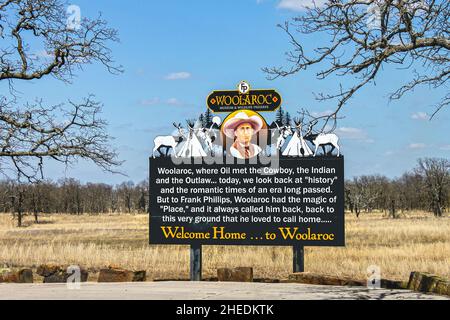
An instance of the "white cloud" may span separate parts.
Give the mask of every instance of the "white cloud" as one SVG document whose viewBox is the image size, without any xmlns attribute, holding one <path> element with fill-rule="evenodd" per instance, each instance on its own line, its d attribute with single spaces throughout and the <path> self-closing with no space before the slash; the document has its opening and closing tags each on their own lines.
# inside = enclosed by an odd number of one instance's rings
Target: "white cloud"
<svg viewBox="0 0 450 320">
<path fill-rule="evenodd" d="M 336 130 L 336 134 L 344 138 L 355 139 L 359 139 L 366 138 L 367 136 L 367 134 L 361 129 L 349 127 L 342 127 L 337 129 Z"/>
<path fill-rule="evenodd" d="M 150 99 L 145 99 L 141 100 L 140 104 L 144 106 L 150 106 L 155 105 L 159 103 L 160 103 L 160 99 L 158 98 L 152 98 Z"/>
<path fill-rule="evenodd" d="M 172 73 L 168 74 L 165 78 L 167 80 L 183 80 L 191 78 L 191 73 L 187 72 L 175 72 L 177 73 Z"/>
<path fill-rule="evenodd" d="M 416 112 L 411 115 L 411 118 L 414 120 L 429 120 L 430 117 L 425 113 L 423 112 Z"/>
<path fill-rule="evenodd" d="M 422 143 L 411 143 L 409 146 L 410 149 L 421 149 L 426 148 L 426 144 Z"/>
<path fill-rule="evenodd" d="M 448 145 L 444 145 L 440 147 L 440 150 L 446 151 L 450 151 L 450 144 Z"/>
<path fill-rule="evenodd" d="M 162 106 L 160 105 L 171 106 L 187 106 L 188 104 L 176 98 L 170 98 L 166 100 L 161 100 L 160 98 L 156 97 L 155 98 L 145 99 L 141 100 L 140 103 L 143 106 L 152 106 L 157 105 Z"/>
<path fill-rule="evenodd" d="M 335 133 L 341 138 L 352 140 L 357 140 L 361 141 L 365 143 L 375 143 L 374 139 L 369 138 L 367 132 L 363 130 L 358 128 L 348 127 L 342 127 L 335 130 Z"/>
<path fill-rule="evenodd" d="M 166 102 L 168 105 L 175 106 L 180 106 L 185 104 L 176 98 L 171 98 L 166 101 Z"/>
<path fill-rule="evenodd" d="M 281 0 L 277 6 L 277 8 L 285 9 L 289 10 L 298 11 L 305 11 L 307 7 L 308 8 L 313 8 L 314 6 L 321 7 L 329 0 Z"/>
</svg>

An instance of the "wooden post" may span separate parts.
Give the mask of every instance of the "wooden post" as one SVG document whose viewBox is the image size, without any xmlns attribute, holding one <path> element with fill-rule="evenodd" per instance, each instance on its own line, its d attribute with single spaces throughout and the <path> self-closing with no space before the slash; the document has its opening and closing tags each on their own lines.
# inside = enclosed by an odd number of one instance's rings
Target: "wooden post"
<svg viewBox="0 0 450 320">
<path fill-rule="evenodd" d="M 302 246 L 294 246 L 293 249 L 293 272 L 295 273 L 304 272 L 304 247 Z"/>
<path fill-rule="evenodd" d="M 201 245 L 193 244 L 195 245 L 191 245 L 190 252 L 190 280 L 193 281 L 201 281 L 202 279 L 202 249 Z"/>
</svg>

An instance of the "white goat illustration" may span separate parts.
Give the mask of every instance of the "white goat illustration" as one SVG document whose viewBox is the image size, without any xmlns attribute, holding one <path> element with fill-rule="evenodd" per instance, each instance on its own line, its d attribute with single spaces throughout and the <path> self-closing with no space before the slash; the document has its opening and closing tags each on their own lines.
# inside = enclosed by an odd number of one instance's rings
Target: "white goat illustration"
<svg viewBox="0 0 450 320">
<path fill-rule="evenodd" d="M 155 159 L 155 152 L 157 151 L 162 155 L 161 151 L 160 153 L 160 148 L 165 147 L 166 149 L 166 156 L 167 156 L 170 149 L 176 150 L 175 149 L 175 147 L 185 139 L 186 139 L 183 128 L 182 128 L 181 124 L 179 124 L 173 123 L 174 127 L 178 129 L 179 135 L 178 137 L 170 136 L 159 136 L 154 139 L 153 159 L 154 157 Z M 174 156 L 177 157 L 176 153 L 174 151 Z"/>
<path fill-rule="evenodd" d="M 316 148 L 315 149 L 314 157 L 316 157 L 318 149 L 320 146 L 331 145 L 335 148 L 336 148 L 338 152 L 337 157 L 338 155 L 339 158 L 340 154 L 339 137 L 335 134 L 329 133 L 321 133 L 317 135 L 317 136 L 313 141 L 314 144 Z"/>
</svg>

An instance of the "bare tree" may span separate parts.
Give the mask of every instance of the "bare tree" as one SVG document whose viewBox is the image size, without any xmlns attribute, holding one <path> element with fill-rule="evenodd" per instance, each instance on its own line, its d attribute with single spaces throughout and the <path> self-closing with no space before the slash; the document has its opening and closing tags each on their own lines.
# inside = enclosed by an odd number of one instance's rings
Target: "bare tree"
<svg viewBox="0 0 450 320">
<path fill-rule="evenodd" d="M 333 118 L 356 92 L 368 84 L 373 83 L 386 65 L 397 65 L 401 68 L 413 70 L 413 75 L 390 94 L 390 99 L 399 99 L 406 93 L 421 85 L 428 85 L 434 88 L 442 87 L 447 90 L 432 116 L 450 103 L 450 94 L 447 89 L 450 72 L 449 56 L 450 44 L 450 2 L 435 0 L 329 0 L 322 5 L 307 8 L 305 13 L 280 26 L 288 35 L 294 50 L 287 53 L 287 60 L 291 64 L 288 68 L 280 67 L 263 68 L 270 79 L 291 75 L 316 66 L 320 68 L 316 75 L 319 80 L 337 76 L 347 77 L 348 88 L 341 85 L 336 93 L 319 93 L 316 97 L 320 100 L 334 100 L 337 104 L 335 111 L 328 117 Z M 312 35 L 316 42 L 319 35 L 322 42 L 312 49 L 306 47 L 305 39 Z M 300 33 L 299 39 L 295 33 Z"/>
<path fill-rule="evenodd" d="M 98 118 L 101 106 L 98 102 L 94 101 L 92 97 L 88 97 L 83 102 L 78 104 L 70 102 L 72 109 L 67 111 L 61 106 L 44 107 L 41 102 L 34 105 L 27 105 L 26 111 L 20 111 L 9 105 L 0 101 L 0 169 L 2 173 L 7 174 L 6 170 L 11 170 L 21 176 L 25 177 L 31 181 L 43 176 L 42 169 L 45 158 L 50 158 L 68 165 L 81 158 L 90 160 L 105 170 L 113 171 L 113 167 L 119 165 L 115 151 L 110 148 L 109 144 L 110 138 L 106 132 L 106 122 Z M 64 122 L 58 122 L 57 118 L 66 118 Z"/>
<path fill-rule="evenodd" d="M 375 176 L 366 176 L 354 177 L 352 181 L 346 181 L 345 192 L 346 200 L 351 211 L 355 213 L 358 219 L 362 209 L 370 213 L 376 208 L 381 206 L 377 205 L 382 197 L 383 193 L 383 184 L 388 180 L 385 178 L 377 175 Z"/>
<path fill-rule="evenodd" d="M 346 199 L 350 207 L 350 209 L 353 214 L 353 211 L 358 219 L 359 217 L 361 210 L 364 206 L 364 201 L 363 199 L 364 195 L 364 191 L 362 185 L 361 185 L 359 177 L 354 177 L 353 181 L 347 181 L 346 184 Z"/>
<path fill-rule="evenodd" d="M 140 193 L 139 199 L 137 203 L 138 203 L 138 208 L 139 212 L 146 212 L 146 210 L 148 207 L 148 202 L 149 184 L 148 179 L 144 181 L 143 181 L 136 186 L 138 189 Z"/>
<path fill-rule="evenodd" d="M 22 183 L 17 183 L 14 181 L 9 181 L 7 184 L 7 191 L 4 195 L 10 200 L 10 208 L 13 221 L 17 218 L 17 227 L 22 227 L 23 218 L 25 213 L 26 207 L 26 192 L 27 186 Z"/>
<path fill-rule="evenodd" d="M 24 177 L 31 182 L 43 178 L 42 170 L 45 159 L 53 159 L 68 165 L 80 159 L 88 159 L 106 171 L 112 171 L 121 163 L 117 159 L 117 154 L 109 145 L 111 138 L 106 131 L 106 122 L 100 118 L 101 104 L 95 100 L 93 96 L 89 96 L 82 101 L 52 106 L 46 106 L 42 99 L 38 99 L 34 102 L 22 102 L 15 87 L 17 81 L 39 80 L 49 75 L 68 83 L 72 81 L 75 71 L 80 70 L 87 64 L 100 63 L 111 73 L 121 72 L 121 67 L 114 64 L 108 44 L 118 40 L 117 31 L 108 27 L 107 22 L 100 17 L 93 19 L 82 18 L 78 25 L 72 26 L 67 23 L 67 3 L 63 0 L 0 0 L 0 85 L 6 83 L 9 88 L 9 97 L 0 94 L 0 173 L 7 176 L 15 174 L 20 178 Z"/>
<path fill-rule="evenodd" d="M 31 202 L 29 206 L 33 213 L 34 217 L 34 221 L 37 225 L 39 222 L 39 212 L 42 211 L 41 197 L 40 190 L 37 186 L 38 185 L 33 185 L 30 189 L 31 196 L 30 197 L 30 202 Z"/>
<path fill-rule="evenodd" d="M 400 193 L 400 197 L 402 201 L 402 210 L 411 210 L 416 209 L 425 210 L 429 209 L 427 203 L 429 203 L 428 196 L 426 190 L 424 179 L 422 175 L 415 170 L 417 172 L 408 172 L 402 175 L 398 180 L 398 187 L 396 191 Z"/>
<path fill-rule="evenodd" d="M 418 159 L 418 166 L 416 169 L 417 173 L 423 176 L 425 184 L 426 190 L 429 196 L 430 204 L 431 209 L 436 217 L 442 217 L 447 194 L 448 190 L 447 190 L 450 185 L 450 161 L 446 159 L 430 158 Z"/>
<path fill-rule="evenodd" d="M 120 206 L 122 212 L 132 213 L 133 205 L 134 205 L 133 196 L 135 193 L 134 191 L 135 187 L 134 183 L 131 181 L 127 181 L 129 182 L 124 182 L 117 186 L 117 191 L 121 200 L 122 200 Z"/>
<path fill-rule="evenodd" d="M 2 39 L 8 42 L 0 50 L 1 71 L 0 80 L 30 80 L 39 79 L 47 75 L 51 75 L 63 81 L 69 81 L 74 71 L 89 63 L 98 62 L 102 64 L 111 72 L 115 73 L 121 71 L 120 67 L 115 66 L 110 50 L 107 45 L 111 41 L 118 41 L 116 30 L 109 28 L 106 21 L 100 18 L 93 19 L 83 18 L 78 25 L 69 26 L 66 13 L 68 5 L 65 0 L 0 0 L 0 27 Z M 38 52 L 39 48 L 36 43 L 45 47 L 44 52 Z"/>
</svg>

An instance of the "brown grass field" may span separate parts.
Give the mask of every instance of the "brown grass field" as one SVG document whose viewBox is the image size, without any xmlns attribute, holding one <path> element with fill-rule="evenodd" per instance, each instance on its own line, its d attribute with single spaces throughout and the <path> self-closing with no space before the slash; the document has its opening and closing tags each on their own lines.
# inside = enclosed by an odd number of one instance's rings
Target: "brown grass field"
<svg viewBox="0 0 450 320">
<path fill-rule="evenodd" d="M 33 224 L 31 216 L 25 218 L 25 227 L 17 229 L 9 214 L 0 214 L 0 267 L 35 267 L 42 263 L 69 264 L 77 264 L 94 271 L 106 266 L 111 265 L 134 269 L 147 270 L 148 279 L 187 279 L 189 271 L 189 246 L 149 246 L 148 241 L 148 217 L 144 215 L 111 215 L 89 216 L 51 215 L 41 216 L 41 224 Z M 420 271 L 429 272 L 450 278 L 450 217 L 434 218 L 431 213 L 413 212 L 402 215 L 401 219 L 389 219 L 380 213 L 363 214 L 358 220 L 353 214 L 346 214 L 346 232 L 347 246 L 342 248 L 308 247 L 305 254 L 305 267 L 306 271 L 335 276 L 346 276 L 365 280 L 367 267 L 371 265 L 379 265 L 383 278 L 402 280 L 407 280 L 411 271 Z M 266 278 L 286 278 L 292 270 L 292 249 L 288 247 L 222 247 L 206 246 L 203 251 L 203 277 L 214 277 L 218 267 L 250 266 L 254 268 L 255 277 Z"/>
</svg>

